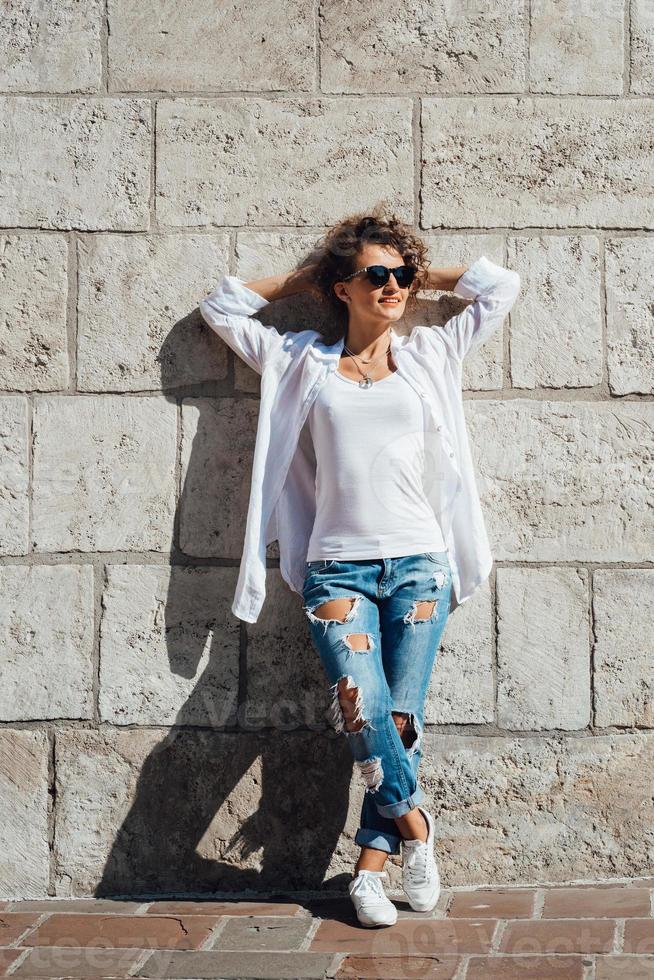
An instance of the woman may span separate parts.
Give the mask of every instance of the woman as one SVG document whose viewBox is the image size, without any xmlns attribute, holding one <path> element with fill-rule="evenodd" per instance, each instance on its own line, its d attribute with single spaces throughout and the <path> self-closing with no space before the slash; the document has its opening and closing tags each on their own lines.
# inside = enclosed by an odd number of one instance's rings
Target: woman
<svg viewBox="0 0 654 980">
<path fill-rule="evenodd" d="M 449 611 L 471 596 L 487 577 L 492 563 L 475 483 L 460 394 L 463 357 L 498 327 L 517 298 L 520 277 L 482 257 L 470 267 L 429 268 L 426 247 L 397 217 L 377 210 L 351 216 L 331 228 L 318 245 L 317 259 L 295 271 L 248 282 L 227 275 L 200 307 L 204 319 L 262 377 L 261 402 L 244 549 L 233 612 L 255 622 L 265 594 L 265 544 L 279 540 L 281 575 L 302 597 L 313 641 L 332 689 L 332 724 L 343 733 L 366 785 L 357 842 L 362 848 L 348 888 L 361 925 L 393 925 L 398 913 L 382 887 L 388 853 L 403 853 L 403 887 L 412 908 L 424 912 L 435 907 L 441 887 L 434 852 L 434 818 L 422 805 L 425 795 L 417 783 L 426 691 Z M 250 315 L 268 302 L 302 291 L 310 292 L 325 301 L 331 313 L 329 334 L 312 330 L 279 334 Z M 440 328 L 416 327 L 407 338 L 392 329 L 413 304 L 419 288 L 450 290 L 475 302 Z M 282 434 L 291 445 L 284 453 Z"/>
</svg>

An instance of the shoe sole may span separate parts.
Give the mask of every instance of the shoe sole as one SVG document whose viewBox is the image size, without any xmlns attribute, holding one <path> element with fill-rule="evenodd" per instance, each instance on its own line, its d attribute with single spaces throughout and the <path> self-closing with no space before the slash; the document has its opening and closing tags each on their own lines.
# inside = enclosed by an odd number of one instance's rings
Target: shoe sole
<svg viewBox="0 0 654 980">
<path fill-rule="evenodd" d="M 369 928 L 373 928 L 381 926 L 390 926 L 396 924 L 398 916 L 397 915 L 397 910 L 395 910 L 395 914 L 394 918 L 390 921 L 386 922 L 366 922 L 361 920 L 358 915 L 355 907 L 352 907 L 356 918 L 360 925 Z"/>
<path fill-rule="evenodd" d="M 436 906 L 440 897 L 440 887 L 433 902 L 433 903 L 425 906 L 413 904 L 409 896 L 405 894 L 407 898 L 408 903 L 414 911 L 425 912 L 432 911 Z"/>
<path fill-rule="evenodd" d="M 389 922 L 363 922 L 359 919 L 358 921 L 360 925 L 366 928 L 386 927 L 394 925 L 397 921 L 397 917 Z"/>
</svg>

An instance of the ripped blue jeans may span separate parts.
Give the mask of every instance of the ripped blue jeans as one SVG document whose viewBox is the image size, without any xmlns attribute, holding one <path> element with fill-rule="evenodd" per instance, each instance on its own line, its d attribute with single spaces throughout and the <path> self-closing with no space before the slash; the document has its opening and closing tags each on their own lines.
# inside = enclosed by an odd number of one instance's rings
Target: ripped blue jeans
<svg viewBox="0 0 654 980">
<path fill-rule="evenodd" d="M 434 663 L 449 611 L 452 580 L 447 551 L 386 558 L 354 560 L 319 560 L 307 562 L 303 591 L 304 609 L 308 617 L 312 638 L 332 688 L 331 719 L 336 732 L 343 732 L 366 787 L 356 843 L 395 854 L 399 853 L 402 837 L 393 818 L 404 815 L 424 800 L 425 795 L 417 781 L 424 721 L 424 704 Z M 350 605 L 337 615 L 325 619 L 319 607 L 332 599 L 350 599 Z M 405 732 L 406 746 L 394 720 L 394 712 Z"/>
</svg>

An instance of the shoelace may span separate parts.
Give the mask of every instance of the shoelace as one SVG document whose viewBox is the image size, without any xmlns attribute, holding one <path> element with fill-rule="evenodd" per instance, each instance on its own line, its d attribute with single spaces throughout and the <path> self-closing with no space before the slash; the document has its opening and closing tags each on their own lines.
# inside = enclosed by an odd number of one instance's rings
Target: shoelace
<svg viewBox="0 0 654 980">
<path fill-rule="evenodd" d="M 382 882 L 382 878 L 377 876 L 373 877 L 366 875 L 359 875 L 356 880 L 351 892 L 359 894 L 363 891 L 370 891 L 374 892 L 376 896 L 382 899 L 386 897 Z"/>
<path fill-rule="evenodd" d="M 409 841 L 404 844 L 405 850 L 405 856 L 403 862 L 404 867 L 407 869 L 408 876 L 413 884 L 428 883 L 431 879 L 432 875 L 428 863 L 428 846 L 425 842 L 419 841 Z"/>
</svg>

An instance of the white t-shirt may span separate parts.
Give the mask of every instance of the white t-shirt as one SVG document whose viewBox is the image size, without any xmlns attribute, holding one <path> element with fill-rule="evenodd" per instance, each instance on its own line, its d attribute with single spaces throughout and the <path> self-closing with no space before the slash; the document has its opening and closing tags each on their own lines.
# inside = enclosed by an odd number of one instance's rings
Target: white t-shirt
<svg viewBox="0 0 654 980">
<path fill-rule="evenodd" d="M 425 493 L 423 482 L 425 447 L 423 409 L 421 400 L 411 386 L 395 371 L 366 389 L 337 371 L 330 374 L 311 407 L 308 418 L 316 459 L 316 514 L 307 552 L 307 561 L 329 558 L 347 560 L 393 557 L 447 550 L 441 529 Z"/>
</svg>

